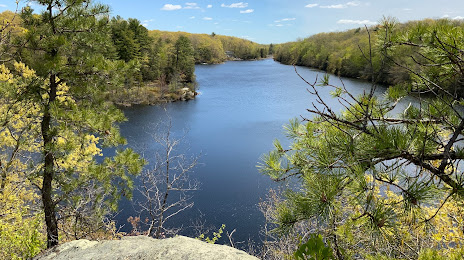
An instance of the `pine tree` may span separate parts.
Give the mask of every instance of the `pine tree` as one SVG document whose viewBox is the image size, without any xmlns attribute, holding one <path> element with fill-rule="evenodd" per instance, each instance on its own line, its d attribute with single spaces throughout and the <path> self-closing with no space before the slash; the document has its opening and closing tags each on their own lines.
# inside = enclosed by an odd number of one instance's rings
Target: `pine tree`
<svg viewBox="0 0 464 260">
<path fill-rule="evenodd" d="M 445 248 L 462 246 L 462 213 L 455 213 L 456 208 L 462 207 L 464 195 L 464 174 L 459 166 L 464 158 L 464 150 L 460 142 L 464 133 L 464 115 L 461 107 L 464 102 L 458 92 L 441 86 L 454 82 L 457 91 L 464 74 L 462 69 L 463 30 L 455 28 L 451 22 L 447 21 L 426 27 L 420 24 L 403 33 L 395 31 L 396 21 L 387 18 L 381 26 L 381 40 L 363 53 L 370 64 L 370 72 L 374 71 L 371 51 L 382 57 L 380 64 L 394 64 L 404 67 L 414 80 L 411 85 L 401 85 L 390 87 L 382 97 L 377 94 L 376 77 L 374 73 L 372 89 L 356 97 L 343 86 L 332 85 L 328 75 L 313 82 L 306 81 L 309 91 L 317 100 L 308 110 L 313 117 L 304 117 L 303 122 L 294 119 L 286 128 L 289 137 L 293 142 L 289 149 L 284 149 L 279 142 L 275 141 L 275 150 L 264 156 L 259 169 L 277 182 L 296 178 L 300 184 L 294 189 L 290 189 L 284 193 L 285 200 L 277 203 L 274 218 L 280 231 L 289 231 L 298 224 L 305 223 L 310 232 L 323 234 L 331 243 L 338 258 L 342 259 L 348 255 L 365 256 L 369 254 L 379 254 L 394 257 L 417 258 L 420 251 L 428 247 Z M 406 67 L 391 56 L 395 49 L 412 47 L 421 58 L 412 61 L 415 67 Z M 336 113 L 320 92 L 323 87 L 332 89 L 331 94 L 346 108 L 340 113 Z M 422 89 L 434 95 L 425 97 L 421 94 L 414 94 L 415 102 L 404 108 L 397 106 L 400 100 L 411 94 L 411 89 Z M 450 230 L 459 238 L 450 243 L 444 244 Z M 447 223 L 437 221 L 440 215 L 445 217 Z M 401 111 L 395 117 L 392 111 Z"/>
<path fill-rule="evenodd" d="M 35 141 L 41 140 L 38 146 L 41 156 L 33 156 L 35 173 L 29 177 L 41 182 L 37 185 L 40 192 L 47 230 L 47 247 L 51 247 L 59 243 L 59 221 L 63 224 L 72 221 L 73 235 L 78 239 L 80 227 L 93 227 L 110 210 L 114 210 L 121 194 L 130 195 L 132 181 L 130 175 L 138 174 L 143 164 L 138 155 L 129 149 L 117 152 L 113 158 L 106 158 L 97 162 L 96 157 L 101 156 L 101 147 L 118 145 L 125 143 L 115 123 L 125 120 L 122 112 L 104 100 L 104 92 L 119 86 L 116 63 L 108 59 L 114 55 L 108 28 L 108 7 L 101 5 L 94 5 L 85 0 L 71 1 L 47 0 L 35 2 L 45 8 L 41 15 L 35 15 L 30 7 L 26 7 L 22 10 L 21 15 L 26 34 L 17 39 L 18 55 L 36 73 L 33 82 L 16 98 L 33 102 L 39 109 L 36 116 L 39 128 Z"/>
</svg>

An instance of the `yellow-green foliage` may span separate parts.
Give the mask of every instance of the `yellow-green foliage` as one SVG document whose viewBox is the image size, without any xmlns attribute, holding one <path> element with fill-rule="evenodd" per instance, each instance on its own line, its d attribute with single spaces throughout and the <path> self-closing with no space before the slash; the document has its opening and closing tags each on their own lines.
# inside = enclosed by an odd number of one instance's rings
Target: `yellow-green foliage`
<svg viewBox="0 0 464 260">
<path fill-rule="evenodd" d="M 211 238 L 204 235 L 206 234 L 201 234 L 197 239 L 204 241 L 208 243 L 214 244 L 219 240 L 217 239 L 221 238 L 225 227 L 225 224 L 222 224 L 218 231 L 219 232 L 213 232 L 213 237 Z"/>
<path fill-rule="evenodd" d="M 419 256 L 418 260 L 459 260 L 464 259 L 464 250 L 461 248 L 457 249 L 451 250 L 439 250 L 441 251 L 429 249 L 423 251 Z"/>
<path fill-rule="evenodd" d="M 9 175 L 6 180 L 6 184 L 0 195 L 0 210 L 1 214 L 0 221 L 0 259 L 22 259 L 32 257 L 41 251 L 45 246 L 46 239 L 42 229 L 43 225 L 43 218 L 42 214 L 37 214 L 33 207 L 39 203 L 37 194 L 33 191 L 33 187 L 29 181 L 23 176 L 14 173 Z"/>
<path fill-rule="evenodd" d="M 169 43 L 173 43 L 181 36 L 188 37 L 192 43 L 195 54 L 195 63 L 217 63 L 224 62 L 227 58 L 224 51 L 229 51 L 233 52 L 235 57 L 237 58 L 246 60 L 263 58 L 267 56 L 270 46 L 258 44 L 248 40 L 235 37 L 211 34 L 213 35 L 203 34 L 193 34 L 185 32 L 170 32 L 153 30 L 148 33 L 156 41 L 159 39 Z"/>
<path fill-rule="evenodd" d="M 278 45 L 274 56 L 275 60 L 287 64 L 294 64 L 316 68 L 343 76 L 369 79 L 373 77 L 370 66 L 372 61 L 373 67 L 377 71 L 381 68 L 382 72 L 375 75 L 377 81 L 388 84 L 409 83 L 413 80 L 417 84 L 421 81 L 416 79 L 411 79 L 412 75 L 404 66 L 411 68 L 417 68 L 419 63 L 426 64 L 431 61 L 442 65 L 425 68 L 430 71 L 429 78 L 434 81 L 452 81 L 452 83 L 440 84 L 447 87 L 455 82 L 456 68 L 447 61 L 447 50 L 441 53 L 434 51 L 428 52 L 428 46 L 421 51 L 419 46 L 435 45 L 435 35 L 439 37 L 449 51 L 462 49 L 464 26 L 463 21 L 443 19 L 436 20 L 428 19 L 400 24 L 393 18 L 384 18 L 383 23 L 368 28 L 368 33 L 364 27 L 340 32 L 320 33 L 296 42 L 291 42 Z M 412 43 L 417 45 L 400 44 L 396 45 L 385 52 L 383 49 L 385 41 L 396 43 Z M 382 62 L 385 53 L 402 66 L 398 66 L 391 62 Z M 387 26 L 389 35 L 385 37 Z M 409 58 L 414 56 L 415 62 Z M 372 49 L 372 60 L 370 55 Z"/>
<path fill-rule="evenodd" d="M 36 74 L 20 62 L 13 65 L 16 76 L 4 65 L 0 65 L 0 90 L 4 102 L 0 103 L 0 148 L 0 168 L 1 174 L 0 187 L 0 259 L 22 259 L 34 256 L 44 248 L 45 237 L 43 231 L 42 215 L 37 213 L 39 201 L 35 186 L 28 178 L 28 164 L 19 155 L 19 151 L 36 152 L 39 147 L 30 140 L 30 130 L 38 131 L 36 121 L 40 113 L 37 107 L 29 102 L 11 102 L 13 96 L 25 90 L 25 84 Z"/>
<path fill-rule="evenodd" d="M 21 27 L 21 21 L 20 16 L 8 10 L 1 13 L 0 14 L 0 24 L 4 29 L 0 32 L 0 36 L 5 36 L 9 33 L 18 34 L 24 31 L 24 28 Z"/>
</svg>

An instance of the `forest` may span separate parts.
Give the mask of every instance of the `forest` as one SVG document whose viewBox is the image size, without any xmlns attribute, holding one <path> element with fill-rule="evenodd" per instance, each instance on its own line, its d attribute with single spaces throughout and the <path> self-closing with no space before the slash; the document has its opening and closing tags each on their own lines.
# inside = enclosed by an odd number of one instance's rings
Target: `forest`
<svg viewBox="0 0 464 260">
<path fill-rule="evenodd" d="M 228 60 L 249 60 L 267 58 L 269 50 L 269 45 L 262 45 L 240 38 L 212 34 L 193 34 L 181 32 L 149 31 L 136 19 L 130 18 L 126 20 L 117 16 L 109 19 L 106 30 L 111 33 L 106 57 L 118 61 L 120 67 L 124 72 L 124 88 L 113 89 L 107 93 L 107 97 L 117 104 L 128 106 L 134 104 L 152 104 L 194 98 L 196 87 L 194 69 L 194 64 L 215 64 L 224 62 Z M 0 18 L 4 24 L 9 24 L 7 32 L 13 36 L 22 35 L 26 29 L 21 17 L 10 11 L 6 11 L 0 14 Z M 189 93 L 185 94 L 185 88 L 189 88 Z"/>
<path fill-rule="evenodd" d="M 320 69 L 339 76 L 372 80 L 372 74 L 370 69 L 371 63 L 376 70 L 382 70 L 376 75 L 375 82 L 389 86 L 402 84 L 411 86 L 413 91 L 428 91 L 413 85 L 414 79 L 407 68 L 419 69 L 420 65 L 429 62 L 421 54 L 416 51 L 417 46 L 405 44 L 388 50 L 391 54 L 391 60 L 383 61 L 384 54 L 380 51 L 369 51 L 373 50 L 380 50 L 384 41 L 385 34 L 381 24 L 365 28 L 361 27 L 341 32 L 320 33 L 298 41 L 277 45 L 274 55 L 274 59 L 285 64 L 300 65 Z M 462 30 L 464 23 L 460 20 L 440 20 L 427 19 L 419 21 L 412 21 L 397 24 L 394 33 L 388 37 L 398 37 L 400 33 L 405 42 L 424 33 L 431 28 L 436 28 L 443 33 L 447 30 Z M 463 93 L 463 80 L 449 70 L 449 74 L 441 74 L 437 72 L 432 80 L 439 81 L 440 85 L 451 89 L 457 93 Z M 370 32 L 366 36 L 366 30 Z"/>
<path fill-rule="evenodd" d="M 464 158 L 463 139 L 464 123 L 462 91 L 464 75 L 464 23 L 446 19 L 415 21 L 402 24 L 392 18 L 385 18 L 379 25 L 340 32 L 318 34 L 300 41 L 276 45 L 262 45 L 242 39 L 220 35 L 177 32 L 149 31 L 137 20 L 109 16 L 109 7 L 86 0 L 43 0 L 34 2 L 43 7 L 44 12 L 36 13 L 29 5 L 16 13 L 7 11 L 0 14 L 0 250 L 1 259 L 26 259 L 58 244 L 77 239 L 117 239 L 122 236 L 111 217 L 123 197 L 131 199 L 134 188 L 134 180 L 138 175 L 146 185 L 166 197 L 169 189 L 192 190 L 197 188 L 192 182 L 185 186 L 174 185 L 197 161 L 179 166 L 182 174 L 166 182 L 167 186 L 164 191 L 156 186 L 160 180 L 141 173 L 148 161 L 127 146 L 118 125 L 126 120 L 119 105 L 148 104 L 184 99 L 186 91 L 196 91 L 195 63 L 219 64 L 229 59 L 248 60 L 265 58 L 271 53 L 278 62 L 321 69 L 329 72 L 319 79 L 304 79 L 308 92 L 316 99 L 306 110 L 314 117 L 293 119 L 285 128 L 291 143 L 288 148 L 275 140 L 273 150 L 263 155 L 257 165 L 260 172 L 277 182 L 290 182 L 293 186 L 282 191 L 271 191 L 259 206 L 266 219 L 266 239 L 255 255 L 265 259 L 462 259 L 464 255 L 464 175 L 460 163 Z M 364 79 L 372 83 L 371 89 L 357 96 L 349 92 L 344 85 L 333 85 L 330 74 Z M 166 200 L 148 220 L 149 229 L 135 233 L 161 238 L 164 234 Z M 169 168 L 176 141 L 171 141 L 169 131 L 159 139 L 165 144 L 166 159 L 161 166 Z M 322 88 L 329 88 L 331 94 L 345 109 L 337 114 L 320 93 Z M 415 105 L 409 105 L 396 117 L 389 113 L 396 109 L 399 101 L 408 97 L 417 99 Z M 192 207 L 182 197 L 172 205 L 182 208 Z M 381 97 L 374 95 L 381 85 L 389 86 Z M 212 239 L 204 240 L 214 243 L 223 232 L 222 226 Z M 104 148 L 114 148 L 113 156 L 103 156 Z M 150 194 L 148 190 L 146 207 L 150 209 Z M 141 219 L 130 218 L 134 224 Z"/>
</svg>

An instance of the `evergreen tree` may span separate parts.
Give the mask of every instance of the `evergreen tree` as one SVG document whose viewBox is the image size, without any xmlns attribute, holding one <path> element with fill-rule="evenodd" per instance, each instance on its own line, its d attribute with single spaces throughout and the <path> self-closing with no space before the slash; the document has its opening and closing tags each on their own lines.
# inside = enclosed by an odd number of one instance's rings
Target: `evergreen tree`
<svg viewBox="0 0 464 260">
<path fill-rule="evenodd" d="M 177 40 L 174 45 L 174 51 L 172 59 L 172 65 L 174 69 L 174 79 L 177 83 L 177 81 L 190 83 L 194 81 L 194 69 L 195 71 L 194 62 L 194 53 L 192 45 L 189 39 L 184 36 L 180 36 Z"/>
<path fill-rule="evenodd" d="M 108 28 L 108 7 L 101 5 L 94 5 L 86 0 L 69 1 L 53 0 L 35 1 L 45 9 L 40 15 L 33 14 L 31 7 L 25 7 L 21 13 L 26 34 L 18 39 L 18 54 L 34 72 L 33 80 L 16 98 L 22 102 L 33 102 L 38 109 L 34 116 L 37 120 L 38 129 L 34 141 L 41 140 L 37 148 L 42 156 L 32 156 L 35 172 L 29 177 L 35 180 L 40 191 L 47 231 L 47 248 L 58 244 L 59 228 L 59 220 L 63 225 L 71 222 L 73 235 L 78 239 L 82 229 L 96 227 L 108 211 L 115 209 L 117 201 L 121 194 L 129 195 L 132 182 L 130 176 L 139 172 L 143 164 L 139 157 L 129 149 L 117 152 L 113 158 L 106 158 L 97 163 L 96 156 L 101 156 L 101 146 L 112 146 L 125 143 L 115 123 L 124 120 L 123 114 L 110 103 L 103 99 L 104 92 L 120 85 L 117 73 L 118 64 L 109 60 L 114 54 Z"/>
<path fill-rule="evenodd" d="M 119 59 L 123 60 L 127 62 L 132 60 L 141 58 L 141 47 L 138 41 L 135 34 L 134 29 L 137 30 L 137 28 L 134 28 L 134 24 L 130 25 L 127 21 L 118 16 L 111 19 L 111 27 L 112 37 L 114 44 L 116 48 Z"/>
<path fill-rule="evenodd" d="M 461 107 L 464 102 L 456 91 L 447 91 L 442 85 L 454 80 L 457 88 L 463 75 L 461 54 L 464 32 L 446 21 L 427 28 L 419 25 L 403 33 L 396 32 L 396 21 L 387 18 L 379 30 L 381 42 L 377 45 L 381 64 L 393 63 L 406 69 L 414 81 L 409 85 L 399 85 L 388 88 L 384 98 L 378 96 L 374 75 L 372 88 L 359 96 L 354 96 L 343 86 L 331 85 L 328 75 L 318 82 L 307 82 L 310 92 L 317 100 L 308 110 L 314 117 L 304 119 L 304 123 L 294 120 L 286 127 L 289 136 L 293 142 L 289 149 L 284 149 L 279 142 L 275 142 L 275 150 L 264 156 L 260 170 L 278 182 L 297 177 L 301 185 L 284 193 L 286 199 L 277 203 L 274 217 L 281 231 L 288 231 L 300 223 L 306 223 L 310 232 L 323 234 L 333 247 L 334 251 L 339 259 L 352 255 L 365 257 L 369 254 L 378 254 L 393 257 L 417 258 L 420 251 L 429 247 L 442 248 L 461 247 L 463 236 L 463 214 L 455 211 L 462 206 L 464 195 L 464 174 L 459 166 L 464 158 L 464 150 L 460 142 L 464 133 L 464 116 Z M 423 60 L 415 60 L 416 67 L 405 67 L 391 56 L 394 50 L 411 45 Z M 427 98 L 417 95 L 415 102 L 404 108 L 398 107 L 398 102 L 409 94 L 415 86 L 435 94 Z M 346 109 L 337 114 L 321 95 L 320 87 L 333 88 L 332 94 Z M 373 59 L 367 59 L 371 72 L 375 70 Z M 451 231 L 457 239 L 453 240 L 445 239 Z M 392 111 L 400 111 L 398 115 L 392 117 Z M 443 225 L 439 216 L 446 220 Z"/>
</svg>

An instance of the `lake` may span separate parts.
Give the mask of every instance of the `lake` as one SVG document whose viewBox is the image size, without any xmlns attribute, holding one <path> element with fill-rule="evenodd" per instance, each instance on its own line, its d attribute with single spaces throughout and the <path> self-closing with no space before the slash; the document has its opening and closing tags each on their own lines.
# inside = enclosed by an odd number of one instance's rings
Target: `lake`
<svg viewBox="0 0 464 260">
<path fill-rule="evenodd" d="M 236 229 L 233 238 L 237 241 L 245 241 L 251 239 L 258 243 L 261 237 L 260 231 L 264 223 L 264 218 L 256 205 L 265 198 L 269 189 L 279 187 L 266 176 L 261 175 L 256 167 L 260 160 L 260 156 L 273 148 L 273 140 L 278 139 L 285 145 L 289 144 L 282 127 L 293 118 L 302 116 L 312 117 L 306 110 L 316 100 L 307 91 L 307 86 L 296 74 L 293 67 L 280 64 L 270 59 L 257 61 L 232 61 L 217 65 L 196 65 L 196 72 L 200 95 L 193 101 L 172 103 L 156 106 L 139 106 L 123 109 L 128 121 L 121 125 L 121 133 L 127 138 L 129 146 L 140 152 L 150 161 L 158 147 L 151 137 L 155 131 L 155 124 L 167 118 L 165 108 L 173 122 L 173 135 L 178 137 L 184 135 L 186 143 L 179 147 L 179 151 L 191 155 L 200 154 L 199 164 L 191 175 L 201 182 L 201 189 L 193 193 L 194 207 L 185 211 L 166 224 L 168 226 L 189 228 L 193 220 L 201 219 L 208 225 L 213 225 L 219 228 L 223 223 L 229 232 Z M 354 79 L 342 79 L 350 93 L 359 94 L 370 88 L 370 83 Z M 120 204 L 122 210 L 118 217 L 119 223 L 127 225 L 121 230 L 127 231 L 129 226 L 126 219 L 137 214 L 129 202 L 125 201 Z M 322 76 L 324 72 L 298 66 L 299 73 L 310 82 L 314 81 L 317 75 Z M 321 95 L 326 96 L 329 103 L 338 112 L 342 107 L 338 102 L 330 97 L 331 88 L 321 88 Z M 332 76 L 331 84 L 341 83 L 337 77 Z M 380 87 L 378 95 L 386 89 Z M 140 200 L 136 193 L 133 199 Z"/>
</svg>

